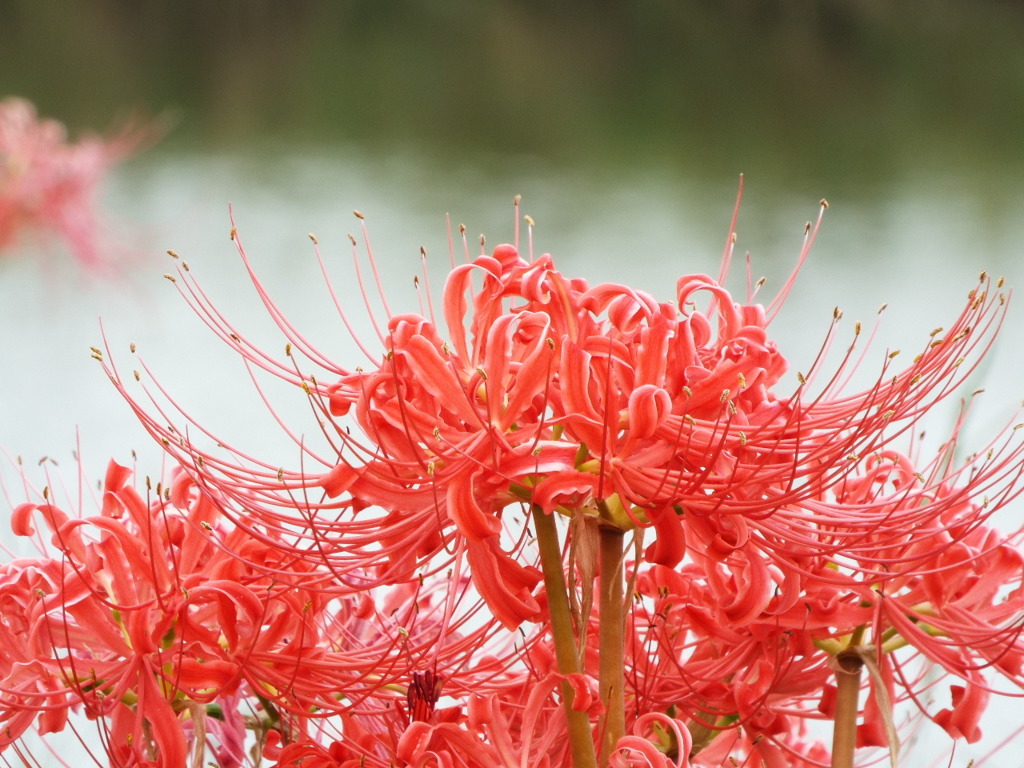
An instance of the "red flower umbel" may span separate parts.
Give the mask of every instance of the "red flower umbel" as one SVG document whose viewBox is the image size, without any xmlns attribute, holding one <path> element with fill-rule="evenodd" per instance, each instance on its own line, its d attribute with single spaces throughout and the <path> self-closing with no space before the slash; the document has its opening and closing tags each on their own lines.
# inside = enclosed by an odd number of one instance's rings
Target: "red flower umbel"
<svg viewBox="0 0 1024 768">
<path fill-rule="evenodd" d="M 282 360 L 257 349 L 214 308 L 183 265 L 173 279 L 190 304 L 251 369 L 262 369 L 294 385 L 315 411 L 312 432 L 286 427 L 303 458 L 298 468 L 283 468 L 230 448 L 199 445 L 200 424 L 169 425 L 171 408 L 145 406 L 111 363 L 105 368 L 145 424 L 235 531 L 231 550 L 248 578 L 303 590 L 314 576 L 318 592 L 346 602 L 381 589 L 395 589 L 432 617 L 416 647 L 392 637 L 398 656 L 365 639 L 387 671 L 354 678 L 324 667 L 334 650 L 304 648 L 283 706 L 297 718 L 304 702 L 342 719 L 335 730 L 299 727 L 303 736 L 278 750 L 283 765 L 306 759 L 337 765 L 418 764 L 435 754 L 442 764 L 714 766 L 733 757 L 776 766 L 811 763 L 824 748 L 804 745 L 803 720 L 835 717 L 837 753 L 853 750 L 861 710 L 860 743 L 895 746 L 894 705 L 911 697 L 953 736 L 974 739 L 985 698 L 980 669 L 990 667 L 1022 685 L 1020 555 L 985 522 L 1020 492 L 1024 448 L 1010 431 L 961 462 L 956 452 L 963 416 L 935 459 L 921 462 L 909 438 L 932 407 L 963 384 L 991 343 L 1006 311 L 1001 283 L 983 275 L 953 322 L 929 335 L 904 369 L 896 352 L 879 355 L 879 373 L 862 392 L 845 391 L 852 369 L 867 360 L 858 323 L 834 373 L 826 373 L 842 313 L 836 312 L 817 359 L 787 379 L 788 364 L 769 329 L 793 280 L 768 307 L 730 295 L 722 278 L 685 274 L 664 301 L 617 283 L 594 286 L 558 272 L 551 256 L 523 258 L 516 245 L 501 245 L 451 269 L 440 312 L 387 313 L 361 367 L 335 363 L 287 321 L 256 278 L 233 229 L 238 249 L 263 302 L 287 339 Z M 921 699 L 920 658 L 958 678 L 938 712 Z M 346 686 L 331 695 L 367 704 L 332 706 L 319 684 Z M 867 669 L 871 695 L 859 705 L 860 670 Z M 802 261 L 818 226 L 808 228 Z"/>
</svg>

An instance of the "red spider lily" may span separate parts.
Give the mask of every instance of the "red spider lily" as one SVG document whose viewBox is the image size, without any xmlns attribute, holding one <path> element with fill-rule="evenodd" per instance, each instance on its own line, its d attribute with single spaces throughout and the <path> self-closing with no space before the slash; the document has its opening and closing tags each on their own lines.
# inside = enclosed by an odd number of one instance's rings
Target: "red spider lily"
<svg viewBox="0 0 1024 768">
<path fill-rule="evenodd" d="M 0 666 L 0 713 L 5 725 L 2 747 L 16 743 L 33 723 L 41 734 L 65 729 L 71 708 L 104 722 L 104 749 L 114 765 L 180 765 L 186 754 L 214 757 L 221 768 L 248 764 L 243 747 L 254 733 L 269 748 L 284 741 L 287 756 L 318 734 L 333 732 L 364 760 L 379 753 L 382 765 L 425 747 L 421 737 L 401 736 L 428 723 L 449 723 L 427 742 L 470 744 L 461 707 L 436 709 L 439 693 L 463 697 L 527 691 L 531 674 L 518 659 L 539 641 L 536 636 L 524 645 L 494 639 L 495 627 L 479 621 L 480 605 L 446 581 L 427 586 L 417 582 L 356 594 L 334 584 L 330 574 L 292 556 L 283 541 L 274 547 L 232 527 L 189 476 L 179 473 L 168 487 L 147 487 L 148 501 L 130 483 L 132 472 L 111 461 L 102 490 L 99 516 L 72 517 L 50 502 L 18 504 L 11 521 L 16 534 L 33 535 L 33 522 L 43 520 L 60 557 L 13 561 L 0 572 L 1 631 L 6 642 Z"/>
<path fill-rule="evenodd" d="M 306 766 L 306 761 L 331 768 L 403 766 L 425 766 L 479 768 L 501 765 L 511 768 L 553 767 L 567 764 L 568 754 L 563 713 L 551 694 L 558 689 L 557 674 L 538 680 L 522 676 L 489 692 L 463 693 L 466 705 L 437 710 L 424 718 L 409 719 L 399 727 L 395 727 L 394 713 L 385 711 L 342 716 L 337 733 L 319 734 L 267 752 L 278 766 Z M 581 679 L 573 682 L 583 695 L 579 700 L 581 707 L 589 706 L 596 701 L 587 695 L 588 683 Z"/>
<path fill-rule="evenodd" d="M 853 652 L 868 661 L 873 672 L 858 743 L 891 747 L 894 699 L 910 698 L 954 738 L 979 739 L 978 723 L 994 681 L 983 676 L 984 669 L 994 670 L 1018 689 L 1024 689 L 1022 558 L 1010 540 L 977 523 L 982 513 L 965 502 L 962 490 L 938 481 L 930 485 L 917 478 L 906 478 L 884 495 L 882 489 L 908 461 L 891 454 L 864 477 L 849 477 L 844 490 L 872 489 L 861 501 L 865 509 L 875 506 L 925 511 L 912 535 L 897 544 L 888 537 L 852 551 L 860 563 L 834 560 L 827 551 L 815 561 L 805 557 L 800 571 L 782 571 L 778 558 L 747 545 L 724 556 L 700 556 L 701 548 L 690 548 L 690 563 L 675 571 L 661 566 L 645 570 L 637 581 L 637 591 L 651 600 L 648 612 L 634 612 L 636 646 L 631 653 L 634 690 L 648 711 L 677 707 L 705 728 L 708 739 L 734 723 L 761 740 L 759 750 L 784 750 L 793 728 L 793 719 L 835 714 L 830 667 L 834 655 Z M 951 685 L 950 708 L 934 711 L 923 691 L 937 684 L 913 671 L 920 665 L 902 653 L 909 646 L 938 669 L 962 681 Z"/>
<path fill-rule="evenodd" d="M 839 327 L 838 311 L 817 359 L 783 392 L 787 362 L 768 332 L 791 284 L 768 307 L 734 300 L 719 280 L 698 273 L 680 278 L 670 302 L 618 285 L 592 286 L 560 274 L 550 256 L 524 259 L 515 245 L 502 245 L 454 267 L 445 288 L 441 325 L 430 308 L 377 322 L 380 352 L 360 341 L 369 362 L 360 368 L 335 364 L 288 322 L 260 284 L 233 229 L 235 243 L 263 303 L 288 340 L 282 360 L 261 351 L 217 311 L 183 264 L 173 279 L 187 301 L 246 363 L 295 385 L 314 410 L 317 439 L 284 427 L 303 455 L 300 469 L 286 469 L 243 453 L 191 421 L 182 426 L 159 388 L 137 398 L 106 352 L 95 353 L 141 420 L 233 528 L 229 548 L 245 577 L 346 600 L 386 587 L 434 597 L 445 664 L 419 646 L 405 664 L 370 642 L 390 674 L 353 681 L 351 667 L 327 673 L 316 623 L 293 663 L 282 707 L 296 722 L 273 759 L 456 765 L 482 760 L 510 764 L 675 764 L 731 756 L 782 766 L 804 748 L 803 722 L 844 708 L 831 684 L 837 666 L 851 659 L 871 673 L 862 742 L 892 742 L 892 699 L 917 698 L 923 683 L 896 645 L 908 645 L 958 679 L 948 710 L 932 714 L 952 735 L 973 738 L 985 695 L 978 669 L 989 665 L 1020 686 L 1018 599 L 995 600 L 1015 584 L 1013 551 L 991 539 L 984 521 L 1019 494 L 1024 447 L 1009 433 L 958 465 L 954 458 L 963 418 L 935 459 L 922 463 L 898 452 L 930 409 L 964 382 L 992 342 L 1006 310 L 1000 282 L 983 275 L 947 329 L 933 331 L 905 369 L 894 352 L 882 357 L 878 378 L 863 392 L 845 393 L 851 371 L 865 360 L 859 324 L 834 374 L 824 374 Z M 520 655 L 501 650 L 504 670 L 479 654 L 506 629 L 530 638 Z M 554 734 L 537 749 L 537 719 L 525 724 L 529 685 L 545 692 L 535 703 Z M 320 733 L 300 709 L 305 704 L 333 713 L 343 724 Z M 360 690 L 353 708 L 332 704 L 319 686 Z M 439 720 L 433 715 L 438 696 L 458 698 L 465 709 Z M 679 722 L 687 726 L 692 755 L 680 752 Z M 802 261 L 818 229 L 809 225 Z M 622 543 L 627 534 L 636 546 L 630 559 Z M 556 685 L 563 707 L 551 706 Z"/>
<path fill-rule="evenodd" d="M 953 737 L 975 742 L 982 736 L 978 724 L 995 681 L 984 677 L 984 670 L 991 670 L 1020 689 L 1024 689 L 1024 588 L 1024 560 L 1018 550 L 1003 536 L 981 525 L 966 532 L 955 530 L 960 523 L 952 515 L 934 522 L 934 527 L 942 529 L 934 538 L 908 542 L 906 549 L 916 556 L 918 550 L 928 547 L 927 560 L 915 560 L 912 569 L 897 561 L 894 567 L 901 575 L 877 589 L 860 589 L 861 600 L 875 608 L 871 627 L 877 639 L 875 644 L 892 656 L 897 681 L 909 688 L 916 701 L 923 701 L 900 664 L 898 651 L 907 645 L 962 682 L 951 684 L 950 707 L 930 715 Z M 864 735 L 867 743 L 877 743 L 877 736 Z"/>
<path fill-rule="evenodd" d="M 39 119 L 31 103 L 17 98 L 0 101 L 0 252 L 9 250 L 29 233 L 45 238 L 55 236 L 63 240 L 83 266 L 98 268 L 105 264 L 104 245 L 95 209 L 99 183 L 110 168 L 151 142 L 160 131 L 156 128 L 127 127 L 108 140 L 88 135 L 74 143 L 68 142 L 64 127 L 56 121 Z"/>
<path fill-rule="evenodd" d="M 33 535 L 33 520 L 43 520 L 59 557 L 16 560 L 0 570 L 4 646 L 0 658 L 0 714 L 5 724 L 0 748 L 17 741 L 34 722 L 42 734 L 64 729 L 71 708 L 84 707 L 85 715 L 106 722 L 104 747 L 115 765 L 177 766 L 210 735 L 216 738 L 224 767 L 238 761 L 240 728 L 298 734 L 308 727 L 312 712 L 320 719 L 383 696 L 383 706 L 395 702 L 394 687 L 416 678 L 411 669 L 431 648 L 438 659 L 436 620 L 430 619 L 431 596 L 411 585 L 385 595 L 333 596 L 328 575 L 288 556 L 286 545 L 270 548 L 228 527 L 207 497 L 183 474 L 167 488 L 157 487 L 146 501 L 129 483 L 131 471 L 111 461 L 102 490 L 102 511 L 94 517 L 70 517 L 52 503 L 26 503 L 15 508 L 11 523 L 16 534 Z M 461 638 L 453 622 L 450 646 L 486 647 L 486 629 Z M 237 712 L 243 698 L 264 713 L 247 727 Z M 479 668 L 504 666 L 500 650 Z M 220 713 L 215 721 L 208 716 L 212 706 Z"/>
<path fill-rule="evenodd" d="M 286 320 L 255 283 L 288 337 L 292 361 L 299 350 L 340 380 L 332 384 L 254 349 L 210 306 L 184 270 L 179 276 L 196 308 L 245 359 L 301 386 L 320 412 L 336 455 L 310 454 L 311 463 L 331 466 L 326 473 L 284 471 L 247 460 L 248 467 L 210 455 L 135 405 L 147 425 L 182 461 L 194 463 L 213 493 L 235 499 L 266 525 L 285 528 L 310 542 L 309 550 L 339 571 L 376 565 L 381 581 L 400 581 L 443 551 L 456 552 L 497 618 L 510 628 L 539 614 L 531 594 L 541 576 L 503 540 L 502 510 L 526 502 L 550 512 L 587 507 L 619 527 L 652 526 L 657 536 L 646 552 L 651 561 L 672 565 L 684 558 L 687 537 L 704 527 L 711 544 L 725 552 L 748 539 L 787 562 L 807 551 L 849 552 L 864 542 L 877 549 L 879 530 L 900 540 L 936 509 L 851 511 L 844 483 L 968 376 L 1001 321 L 1003 298 L 983 281 L 945 335 L 934 335 L 906 371 L 894 372 L 888 359 L 874 387 L 854 395 L 837 394 L 846 362 L 817 395 L 806 392 L 821 365 L 816 362 L 791 397 L 772 392 L 787 364 L 767 335 L 768 314 L 757 304 L 736 304 L 716 281 L 701 275 L 681 278 L 675 303 L 662 303 L 622 286 L 597 286 L 562 277 L 548 256 L 527 263 L 512 246 L 501 246 L 452 271 L 443 300 L 449 341 L 428 317 L 398 314 L 388 320 L 384 354 L 371 368 L 347 370 L 324 359 Z M 968 494 L 1007 480 L 1021 454 L 1018 446 L 977 464 Z M 336 420 L 351 412 L 370 443 L 363 446 Z M 693 309 L 693 297 L 704 291 L 712 297 L 708 314 Z M 470 278 L 480 277 L 468 323 Z M 842 503 L 830 502 L 831 488 Z"/>
</svg>

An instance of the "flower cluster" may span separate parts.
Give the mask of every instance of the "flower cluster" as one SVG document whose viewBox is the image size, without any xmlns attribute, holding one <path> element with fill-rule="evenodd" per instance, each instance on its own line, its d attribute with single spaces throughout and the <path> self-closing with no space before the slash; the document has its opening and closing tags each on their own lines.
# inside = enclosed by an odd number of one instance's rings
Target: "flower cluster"
<svg viewBox="0 0 1024 768">
<path fill-rule="evenodd" d="M 401 717 L 420 722 L 432 716 L 437 697 L 430 668 L 453 647 L 468 646 L 489 656 L 479 664 L 487 675 L 503 674 L 510 653 L 485 625 L 470 631 L 450 622 L 439 646 L 437 635 L 443 604 L 437 585 L 401 584 L 390 589 L 338 595 L 330 574 L 290 555 L 290 546 L 270 532 L 259 538 L 226 523 L 212 499 L 179 470 L 166 488 L 147 479 L 141 493 L 132 482 L 133 471 L 112 461 L 101 488 L 96 515 L 70 517 L 43 491 L 41 501 L 18 504 L 10 521 L 14 535 L 35 538 L 44 556 L 11 560 L 0 568 L 2 714 L 4 725 L 0 746 L 15 744 L 34 723 L 40 735 L 63 730 L 73 709 L 102 724 L 102 744 L 113 765 L 185 766 L 187 754 L 201 754 L 206 747 L 219 766 L 240 766 L 246 761 L 247 734 L 256 736 L 256 753 L 272 754 L 299 733 L 330 716 Z M 421 679 L 421 693 L 404 692 L 408 680 Z M 41 522 L 49 536 L 36 533 Z"/>
<path fill-rule="evenodd" d="M 0 101 L 0 252 L 9 251 L 29 233 L 41 238 L 56 236 L 63 240 L 80 262 L 89 268 L 97 268 L 108 262 L 95 209 L 95 202 L 99 183 L 109 168 L 136 152 L 141 146 L 155 138 L 155 127 L 127 127 L 108 140 L 92 136 L 84 137 L 74 143 L 68 143 L 65 128 L 56 121 L 38 119 L 33 104 L 17 97 Z"/>
<path fill-rule="evenodd" d="M 736 301 L 719 280 L 700 273 L 681 277 L 669 302 L 619 284 L 596 285 L 562 275 L 549 255 L 523 257 L 517 245 L 500 245 L 451 268 L 440 312 L 386 314 L 363 367 L 338 366 L 289 323 L 258 280 L 233 227 L 231 236 L 263 302 L 287 339 L 283 359 L 264 353 L 217 311 L 182 263 L 172 279 L 189 304 L 247 365 L 284 379 L 313 407 L 315 433 L 286 432 L 302 454 L 298 469 L 281 468 L 214 439 L 144 384 L 141 397 L 106 349 L 94 351 L 110 378 L 178 468 L 144 500 L 117 463 L 108 471 L 97 516 L 69 517 L 46 499 L 16 507 L 14 532 L 30 536 L 34 519 L 46 523 L 57 555 L 6 565 L 2 712 L 11 744 L 34 723 L 43 734 L 63 728 L 70 707 L 106 724 L 104 746 L 114 765 L 176 766 L 210 760 L 223 768 L 265 760 L 283 768 L 386 766 L 696 767 L 853 765 L 856 746 L 888 748 L 895 761 L 909 710 L 931 719 L 952 737 L 975 741 L 995 676 L 1024 689 L 1024 561 L 1014 538 L 997 533 L 987 519 L 1020 493 L 1024 448 L 1011 428 L 964 460 L 957 451 L 966 409 L 933 459 L 921 459 L 908 440 L 931 409 L 962 385 L 990 346 L 1006 310 L 1002 284 L 983 274 L 948 327 L 934 331 L 904 369 L 890 352 L 866 390 L 847 392 L 851 371 L 863 358 L 860 324 L 832 372 L 825 373 L 840 326 L 838 310 L 818 358 L 795 374 L 768 331 L 792 281 L 770 305 Z M 832 747 L 816 741 L 814 721 L 834 723 Z M 809 225 L 802 261 L 818 229 Z"/>
</svg>

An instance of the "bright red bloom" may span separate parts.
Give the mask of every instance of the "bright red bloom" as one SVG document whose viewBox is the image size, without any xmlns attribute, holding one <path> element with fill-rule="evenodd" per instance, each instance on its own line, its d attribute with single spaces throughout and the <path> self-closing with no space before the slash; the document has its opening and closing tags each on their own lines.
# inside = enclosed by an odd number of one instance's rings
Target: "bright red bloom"
<svg viewBox="0 0 1024 768">
<path fill-rule="evenodd" d="M 502 541 L 503 509 L 536 503 L 549 512 L 589 507 L 623 528 L 653 526 L 657 534 L 646 555 L 655 562 L 675 565 L 685 554 L 687 529 L 705 524 L 723 552 L 752 537 L 756 545 L 785 559 L 819 548 L 847 552 L 886 519 L 885 530 L 899 539 L 916 524 L 914 519 L 846 510 L 828 496 L 872 460 L 969 374 L 1002 317 L 1003 298 L 983 281 L 944 336 L 933 336 L 908 369 L 894 372 L 889 359 L 871 389 L 851 395 L 837 393 L 843 368 L 815 395 L 808 392 L 819 361 L 784 398 L 774 392 L 788 364 L 766 333 L 770 314 L 758 304 L 737 304 L 715 280 L 701 274 L 680 278 L 675 300 L 666 304 L 619 284 L 593 287 L 560 274 L 547 254 L 531 263 L 507 244 L 452 270 L 444 295 L 445 334 L 428 316 L 405 314 L 389 317 L 383 354 L 367 367 L 348 370 L 329 362 L 282 319 L 292 361 L 301 349 L 324 372 L 298 372 L 295 361 L 277 362 L 249 347 L 181 273 L 196 308 L 227 341 L 251 362 L 304 387 L 322 411 L 336 457 L 310 453 L 310 463 L 332 465 L 318 479 L 314 470 L 280 472 L 249 461 L 250 470 L 203 452 L 201 474 L 217 492 L 233 495 L 268 525 L 285 526 L 317 541 L 316 553 L 343 568 L 354 562 L 379 564 L 384 579 L 402 579 L 443 550 L 469 557 L 477 587 L 507 627 L 538 615 L 530 595 L 540 577 Z M 184 462 L 197 451 L 139 408 L 140 415 Z M 988 483 L 1004 476 L 1020 453 L 1019 447 L 986 468 Z M 354 416 L 368 443 L 350 437 L 340 418 Z M 699 312 L 693 303 L 700 293 L 710 296 L 709 310 Z M 281 315 L 256 283 L 275 318 Z M 301 493 L 304 508 L 288 513 Z M 309 495 L 317 484 L 328 498 Z"/>
<path fill-rule="evenodd" d="M 447 665 L 406 665 L 392 678 L 394 701 L 339 712 L 335 746 L 322 734 L 282 746 L 283 759 L 394 762 L 502 760 L 507 764 L 566 764 L 564 731 L 537 747 L 538 721 L 525 722 L 530 686 L 550 686 L 536 702 L 549 728 L 562 728 L 571 717 L 549 703 L 554 686 L 566 682 L 590 718 L 590 683 L 601 678 L 595 583 L 611 569 L 597 566 L 595 532 L 604 527 L 635 537 L 627 566 L 626 732 L 608 758 L 624 764 L 683 764 L 678 743 L 647 748 L 682 722 L 694 731 L 695 759 L 735 756 L 782 767 L 803 749 L 802 721 L 831 714 L 833 663 L 840 653 L 853 653 L 872 664 L 862 743 L 884 744 L 891 700 L 917 696 L 921 683 L 902 647 L 909 646 L 957 678 L 947 709 L 930 713 L 951 735 L 974 739 L 985 698 L 977 670 L 989 665 L 1021 685 L 1019 555 L 984 527 L 987 517 L 1019 494 L 1024 447 L 1010 433 L 959 465 L 953 459 L 962 419 L 937 458 L 925 463 L 902 452 L 928 410 L 962 384 L 993 340 L 1006 310 L 1000 284 L 983 275 L 948 328 L 931 334 L 905 369 L 894 352 L 883 356 L 875 382 L 859 393 L 843 389 L 861 353 L 859 324 L 835 374 L 824 373 L 841 316 L 837 311 L 819 357 L 787 385 L 787 362 L 768 330 L 791 284 L 769 306 L 734 300 L 718 278 L 685 274 L 666 302 L 621 285 L 594 285 L 560 274 L 550 256 L 523 258 L 515 245 L 502 245 L 452 268 L 440 313 L 389 313 L 363 368 L 336 364 L 291 326 L 267 295 L 237 243 L 260 297 L 288 340 L 282 360 L 260 351 L 218 313 L 183 266 L 175 283 L 195 309 L 245 362 L 294 384 L 314 408 L 316 434 L 285 428 L 303 454 L 299 469 L 284 469 L 231 448 L 200 446 L 201 425 L 174 426 L 170 410 L 142 405 L 112 363 L 105 368 L 144 423 L 255 551 L 234 550 L 244 567 L 285 581 L 321 573 L 339 599 L 384 587 L 453 583 L 438 620 L 439 636 L 454 628 Z M 560 670 L 548 641 L 556 590 L 542 585 L 532 513 L 564 519 L 561 548 L 577 668 Z M 521 630 L 527 646 L 499 667 L 481 662 L 470 640 L 500 637 L 498 627 Z M 436 696 L 455 697 L 465 711 L 431 722 Z M 478 595 L 487 604 L 481 633 L 467 631 Z M 423 681 L 427 669 L 445 679 L 443 694 Z"/>
<path fill-rule="evenodd" d="M 45 523 L 58 558 L 21 559 L 0 567 L 0 721 L 3 725 L 0 750 L 17 741 L 34 723 L 41 734 L 63 730 L 72 708 L 104 723 L 106 751 L 115 765 L 179 768 L 208 735 L 215 735 L 221 768 L 239 765 L 246 730 L 299 733 L 306 729 L 312 712 L 321 719 L 382 698 L 381 708 L 395 701 L 394 687 L 413 679 L 413 666 L 430 651 L 438 658 L 437 604 L 425 589 L 412 585 L 355 596 L 334 594 L 330 574 L 289 556 L 287 546 L 267 535 L 261 542 L 230 526 L 210 500 L 186 475 L 179 473 L 169 487 L 147 487 L 145 498 L 130 483 L 132 471 L 111 461 L 103 486 L 99 515 L 72 518 L 52 503 L 24 503 L 14 509 L 11 523 L 15 534 L 32 537 L 37 521 Z M 486 644 L 487 629 L 461 636 L 454 620 L 449 631 L 452 641 L 479 649 Z M 264 710 L 263 719 L 250 723 L 242 719 L 254 706 Z"/>
</svg>

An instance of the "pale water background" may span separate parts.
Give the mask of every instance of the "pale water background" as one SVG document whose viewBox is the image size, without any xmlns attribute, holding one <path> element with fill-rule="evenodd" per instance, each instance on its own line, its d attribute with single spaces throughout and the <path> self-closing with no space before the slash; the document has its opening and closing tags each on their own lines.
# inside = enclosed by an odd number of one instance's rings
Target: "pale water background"
<svg viewBox="0 0 1024 768">
<path fill-rule="evenodd" d="M 101 343 L 100 319 L 124 374 L 139 366 L 127 349 L 130 342 L 180 404 L 217 434 L 273 462 L 290 463 L 295 455 L 256 397 L 241 365 L 192 315 L 162 275 L 173 266 L 165 250 L 178 251 L 227 317 L 275 353 L 284 348 L 245 278 L 229 237 L 228 203 L 263 281 L 297 327 L 340 364 L 358 364 L 359 355 L 331 307 L 306 233 L 315 232 L 325 255 L 345 274 L 356 208 L 365 214 L 392 308 L 417 306 L 412 284 L 426 247 L 437 299 L 447 263 L 445 214 L 494 245 L 512 238 L 512 195 L 523 194 L 522 212 L 536 219 L 535 246 L 569 275 L 628 283 L 668 301 L 681 273 L 717 273 L 740 173 L 747 174 L 731 288 L 743 296 L 746 251 L 768 300 L 787 277 L 821 197 L 831 202 L 814 252 L 772 331 L 796 369 L 807 369 L 838 305 L 845 313 L 838 349 L 858 319 L 870 326 L 880 305 L 889 304 L 863 376 L 868 381 L 888 349 L 903 348 L 907 358 L 956 315 L 982 268 L 1024 288 L 1024 12 L 1010 3 L 650 3 L 588 10 L 574 3 L 395 3 L 229 3 L 217 12 L 210 4 L 0 2 L 0 94 L 21 94 L 75 129 L 102 128 L 127 107 L 173 113 L 177 125 L 162 144 L 115 172 L 103 198 L 115 241 L 133 257 L 116 279 L 85 275 L 58 250 L 28 247 L 0 261 L 0 448 L 24 459 L 34 480 L 44 482 L 38 460 L 71 480 L 77 439 L 88 474 L 97 478 L 111 455 L 126 463 L 136 450 L 142 474 L 160 475 L 160 455 L 89 353 Z M 1024 393 L 1024 306 L 1015 298 L 991 358 L 964 392 L 984 386 L 965 443 L 978 443 L 1012 419 Z M 993 703 L 983 743 L 958 747 L 954 767 L 984 754 L 1024 720 L 1021 700 Z M 276 406 L 300 429 L 312 429 L 302 396 L 271 387 Z M 907 748 L 906 765 L 927 765 L 935 755 L 933 738 Z M 1019 768 L 1024 762 L 1012 745 L 978 767 Z M 953 417 L 953 404 L 929 423 L 936 440 Z M 349 315 L 361 317 L 362 300 L 349 282 Z M 1019 503 L 1002 520 L 1008 530 L 1024 519 Z"/>
</svg>

